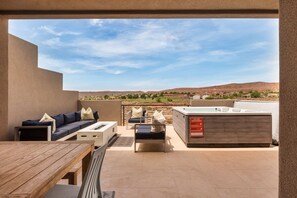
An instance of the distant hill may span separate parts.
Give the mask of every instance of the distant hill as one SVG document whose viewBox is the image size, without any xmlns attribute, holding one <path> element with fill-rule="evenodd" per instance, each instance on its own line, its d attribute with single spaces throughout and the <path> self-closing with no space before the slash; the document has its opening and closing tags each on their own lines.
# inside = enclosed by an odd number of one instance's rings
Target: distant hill
<svg viewBox="0 0 297 198">
<path fill-rule="evenodd" d="M 139 91 L 87 91 L 83 92 L 85 91 L 80 91 L 79 93 L 79 97 L 82 98 L 86 96 L 103 96 L 107 95 L 112 96 L 116 96 L 130 94 L 140 94 L 145 92 Z"/>
<path fill-rule="evenodd" d="M 253 91 L 257 91 L 261 92 L 271 90 L 269 91 L 278 92 L 279 90 L 279 83 L 258 82 L 257 82 L 252 82 L 248 83 L 234 83 L 222 85 L 213 86 L 197 88 L 178 88 L 163 90 L 163 92 L 189 92 L 194 93 L 192 92 L 199 93 L 204 93 L 223 92 L 236 92 L 241 91 L 246 92 Z"/>
<path fill-rule="evenodd" d="M 249 83 L 236 83 L 221 85 L 205 87 L 197 88 L 179 88 L 169 89 L 158 91 L 150 91 L 145 93 L 149 93 L 168 92 L 186 92 L 206 94 L 211 93 L 218 92 L 216 93 L 223 92 L 237 92 L 241 91 L 245 92 L 254 91 L 260 91 L 258 92 L 269 91 L 278 92 L 279 90 L 279 83 L 257 82 L 251 82 Z M 140 91 L 87 91 L 85 92 L 79 92 L 79 97 L 82 98 L 86 96 L 105 96 L 103 95 L 116 96 L 130 94 L 141 94 L 146 92 Z"/>
</svg>

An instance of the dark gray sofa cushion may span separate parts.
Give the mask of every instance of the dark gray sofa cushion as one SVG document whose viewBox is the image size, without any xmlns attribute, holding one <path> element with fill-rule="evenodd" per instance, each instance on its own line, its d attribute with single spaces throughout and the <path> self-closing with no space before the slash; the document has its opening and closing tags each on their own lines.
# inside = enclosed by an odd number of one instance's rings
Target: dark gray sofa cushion
<svg viewBox="0 0 297 198">
<path fill-rule="evenodd" d="M 143 117 L 141 118 L 131 118 L 127 121 L 130 123 L 145 123 L 145 118 Z"/>
<path fill-rule="evenodd" d="M 65 128 L 61 128 L 63 127 L 59 128 L 51 135 L 51 139 L 53 140 L 57 140 L 64 137 L 68 135 L 68 130 Z"/>
<path fill-rule="evenodd" d="M 75 123 L 71 123 L 63 126 L 58 129 L 67 130 L 68 132 L 68 134 L 70 134 L 79 130 L 80 128 L 80 124 L 77 122 L 73 122 Z"/>
<path fill-rule="evenodd" d="M 64 118 L 63 114 L 57 114 L 59 115 L 51 116 L 51 117 L 55 119 L 56 123 L 56 128 L 58 128 L 64 125 Z"/>
<path fill-rule="evenodd" d="M 81 113 L 82 112 L 79 111 L 75 112 L 75 117 L 76 121 L 80 121 L 81 119 Z"/>
<path fill-rule="evenodd" d="M 142 126 L 138 126 L 140 127 L 138 128 L 136 133 L 135 136 L 136 139 L 165 139 L 165 133 L 164 131 L 160 132 L 151 132 L 151 126 L 147 126 L 143 125 Z"/>
<path fill-rule="evenodd" d="M 96 111 L 92 114 L 94 115 L 94 119 L 97 120 L 99 119 L 99 115 L 98 111 Z"/>
<path fill-rule="evenodd" d="M 93 124 L 96 123 L 96 120 L 81 120 L 83 121 L 79 121 L 75 123 L 79 123 L 80 127 L 80 129 L 84 128 Z"/>
<path fill-rule="evenodd" d="M 64 124 L 69 124 L 75 122 L 76 120 L 75 112 L 73 112 L 69 113 L 63 114 L 64 118 Z"/>
<path fill-rule="evenodd" d="M 88 126 L 96 122 L 95 120 L 89 120 L 85 121 L 80 121 L 71 123 L 58 128 L 57 129 L 52 135 L 52 140 L 56 140 L 66 136 Z"/>
</svg>

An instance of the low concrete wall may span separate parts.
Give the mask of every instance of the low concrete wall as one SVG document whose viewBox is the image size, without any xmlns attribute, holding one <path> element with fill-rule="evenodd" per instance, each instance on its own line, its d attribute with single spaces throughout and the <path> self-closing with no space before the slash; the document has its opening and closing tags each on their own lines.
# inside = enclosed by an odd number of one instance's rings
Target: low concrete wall
<svg viewBox="0 0 297 198">
<path fill-rule="evenodd" d="M 38 68 L 38 50 L 37 46 L 11 35 L 9 37 L 9 90 L 8 97 L 9 95 L 8 118 L 8 139 L 13 139 L 14 127 L 19 126 L 23 120 L 32 119 L 40 119 L 45 112 L 51 115 L 62 113 L 72 112 L 77 110 L 78 92 L 74 91 L 63 91 L 63 75 L 60 73 L 50 71 Z"/>
<path fill-rule="evenodd" d="M 93 111 L 98 111 L 99 113 L 100 121 L 117 121 L 118 125 L 122 125 L 122 101 L 118 100 L 109 100 L 105 101 L 103 100 L 101 101 L 78 101 L 78 109 L 81 109 L 82 107 L 86 108 L 88 107 L 92 108 Z"/>
<path fill-rule="evenodd" d="M 197 106 L 195 107 L 204 106 L 222 106 L 233 107 L 234 105 L 235 100 L 191 100 L 190 105 L 191 106 Z"/>
<path fill-rule="evenodd" d="M 279 140 L 279 102 L 260 101 L 236 101 L 234 105 L 235 108 L 247 109 L 263 111 L 271 112 L 272 114 L 272 138 L 277 140 L 278 142 Z"/>
</svg>

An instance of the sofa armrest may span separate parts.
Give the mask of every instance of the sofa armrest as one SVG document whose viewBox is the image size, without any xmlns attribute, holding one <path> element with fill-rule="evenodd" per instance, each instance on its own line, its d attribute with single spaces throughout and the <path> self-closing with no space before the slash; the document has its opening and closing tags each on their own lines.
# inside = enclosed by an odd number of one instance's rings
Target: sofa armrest
<svg viewBox="0 0 297 198">
<path fill-rule="evenodd" d="M 15 127 L 15 141 L 51 141 L 51 137 L 52 133 L 51 130 L 51 126 L 18 126 L 20 127 Z"/>
</svg>

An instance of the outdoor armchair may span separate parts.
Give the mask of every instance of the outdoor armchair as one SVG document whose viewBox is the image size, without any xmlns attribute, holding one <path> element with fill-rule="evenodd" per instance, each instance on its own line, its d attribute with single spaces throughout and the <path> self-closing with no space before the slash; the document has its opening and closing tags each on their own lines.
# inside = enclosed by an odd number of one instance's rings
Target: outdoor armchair
<svg viewBox="0 0 297 198">
<path fill-rule="evenodd" d="M 166 152 L 166 125 L 164 124 L 135 124 L 134 131 L 134 152 L 136 152 L 136 143 L 163 143 L 164 145 L 164 152 Z M 152 127 L 157 127 L 162 128 L 162 130 L 158 132 L 152 132 Z"/>
<path fill-rule="evenodd" d="M 148 112 L 144 109 L 142 113 L 142 116 L 137 118 L 132 118 L 132 110 L 127 113 L 125 117 L 126 117 L 126 121 L 125 126 L 126 124 L 126 129 L 128 129 L 132 127 L 133 128 L 135 124 L 146 123 L 148 123 Z"/>
</svg>

